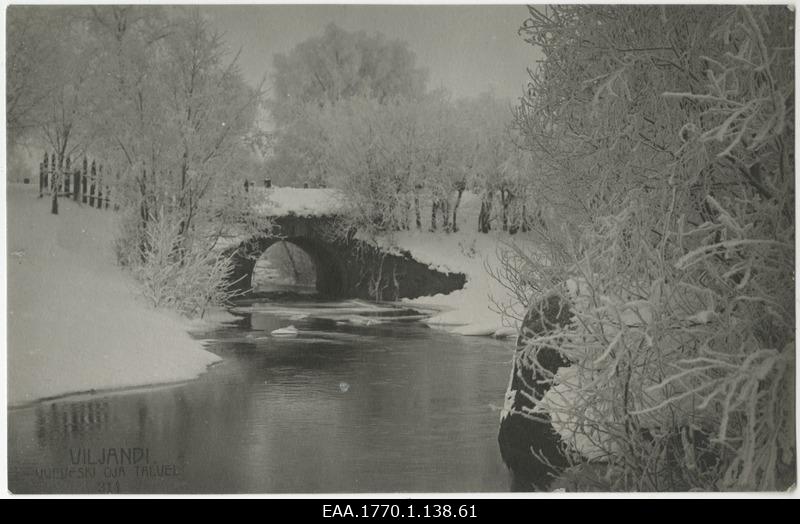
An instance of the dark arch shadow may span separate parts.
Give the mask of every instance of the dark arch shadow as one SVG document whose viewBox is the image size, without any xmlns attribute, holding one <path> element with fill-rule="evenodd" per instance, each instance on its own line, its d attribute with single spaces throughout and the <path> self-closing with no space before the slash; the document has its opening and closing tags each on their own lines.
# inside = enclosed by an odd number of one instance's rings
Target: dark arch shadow
<svg viewBox="0 0 800 524">
<path fill-rule="evenodd" d="M 232 261 L 234 265 L 234 272 L 231 278 L 234 288 L 242 292 L 250 292 L 252 285 L 253 274 L 256 262 L 271 246 L 280 241 L 285 241 L 293 244 L 303 250 L 310 257 L 316 273 L 316 290 L 322 296 L 328 298 L 338 298 L 344 296 L 346 289 L 345 269 L 341 263 L 338 256 L 321 241 L 313 238 L 296 236 L 284 237 L 270 236 L 252 239 L 241 246 L 233 254 Z"/>
</svg>

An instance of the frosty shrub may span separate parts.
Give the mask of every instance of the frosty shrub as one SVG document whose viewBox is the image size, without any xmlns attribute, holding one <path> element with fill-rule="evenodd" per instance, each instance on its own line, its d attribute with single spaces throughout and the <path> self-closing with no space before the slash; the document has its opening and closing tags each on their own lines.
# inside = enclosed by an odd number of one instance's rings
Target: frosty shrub
<svg viewBox="0 0 800 524">
<path fill-rule="evenodd" d="M 190 317 L 202 316 L 207 308 L 227 303 L 236 293 L 229 289 L 228 277 L 232 269 L 230 258 L 222 256 L 206 243 L 198 241 L 186 242 L 180 234 L 180 222 L 166 215 L 147 222 L 147 228 L 139 233 L 141 239 L 133 244 L 133 249 L 117 249 L 123 259 L 127 260 L 132 273 L 142 285 L 142 293 L 153 307 L 174 309 Z M 129 238 L 117 244 L 125 243 L 131 246 Z"/>
<path fill-rule="evenodd" d="M 231 255 L 227 249 L 247 238 L 251 238 L 272 229 L 272 222 L 259 214 L 258 206 L 261 201 L 260 195 L 237 190 L 217 193 L 214 198 L 197 207 L 194 227 L 183 232 L 182 211 L 179 206 L 161 207 L 157 213 L 149 213 L 146 221 L 142 220 L 140 207 L 129 206 L 123 209 L 115 247 L 118 262 L 129 270 L 141 282 L 143 295 L 154 307 L 175 309 L 189 317 L 202 316 L 207 308 L 224 305 L 239 293 L 231 289 L 230 274 L 232 270 Z"/>
<path fill-rule="evenodd" d="M 573 489 L 644 490 L 783 490 L 795 482 L 796 447 L 794 429 L 795 346 L 794 273 L 794 14 L 782 6 L 569 6 L 532 10 L 520 34 L 544 53 L 515 120 L 540 168 L 529 176 L 547 222 L 547 240 L 538 251 L 515 250 L 508 257 L 517 274 L 511 281 L 535 299 L 555 292 L 571 303 L 574 316 L 569 324 L 530 338 L 519 359 L 536 366 L 528 353 L 545 346 L 555 349 L 572 364 L 546 376 L 551 388 L 535 409 L 548 412 L 575 467 L 568 471 Z"/>
</svg>

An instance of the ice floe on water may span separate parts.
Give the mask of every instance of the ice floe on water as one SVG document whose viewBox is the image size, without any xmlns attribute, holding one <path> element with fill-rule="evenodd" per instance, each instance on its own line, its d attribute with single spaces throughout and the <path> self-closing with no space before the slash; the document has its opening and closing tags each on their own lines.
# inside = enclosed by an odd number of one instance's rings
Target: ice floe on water
<svg viewBox="0 0 800 524">
<path fill-rule="evenodd" d="M 339 346 L 349 344 L 346 341 L 333 338 L 300 337 L 299 337 L 276 337 L 271 340 L 280 344 L 290 344 L 294 343 L 301 344 L 317 344 L 334 345 Z"/>
<path fill-rule="evenodd" d="M 333 321 L 340 325 L 369 326 L 390 322 L 400 322 L 419 321 L 428 318 L 433 312 L 425 310 L 421 311 L 393 304 L 374 303 L 358 300 L 352 300 L 333 302 L 289 302 L 285 301 L 277 302 L 258 301 L 254 299 L 249 303 L 241 301 L 239 305 L 231 309 L 232 313 L 247 314 L 260 314 L 269 315 L 285 318 L 292 322 L 320 319 Z"/>
<path fill-rule="evenodd" d="M 291 325 L 286 327 L 277 329 L 271 331 L 271 335 L 275 337 L 296 337 L 300 331 L 293 325 Z"/>
</svg>

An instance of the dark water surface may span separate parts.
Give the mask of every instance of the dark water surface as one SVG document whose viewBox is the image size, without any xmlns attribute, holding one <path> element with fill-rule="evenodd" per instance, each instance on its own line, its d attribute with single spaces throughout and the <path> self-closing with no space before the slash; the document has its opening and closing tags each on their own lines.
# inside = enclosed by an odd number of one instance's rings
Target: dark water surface
<svg viewBox="0 0 800 524">
<path fill-rule="evenodd" d="M 407 320 L 380 321 L 368 310 L 349 315 L 347 304 L 285 304 L 244 308 L 240 321 L 200 335 L 209 349 L 225 359 L 199 379 L 179 386 L 71 398 L 8 411 L 9 488 L 15 493 L 243 493 L 447 492 L 508 491 L 509 475 L 500 458 L 497 441 L 499 414 L 508 375 L 512 348 L 510 344 L 487 338 L 456 337 Z M 292 324 L 301 331 L 297 337 L 281 339 L 270 336 L 272 330 Z"/>
</svg>

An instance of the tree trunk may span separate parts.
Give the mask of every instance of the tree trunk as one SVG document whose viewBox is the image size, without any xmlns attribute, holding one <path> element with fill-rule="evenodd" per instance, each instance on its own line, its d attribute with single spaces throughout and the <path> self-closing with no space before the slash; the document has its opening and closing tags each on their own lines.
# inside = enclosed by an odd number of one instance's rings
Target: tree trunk
<svg viewBox="0 0 800 524">
<path fill-rule="evenodd" d="M 502 231 L 508 231 L 508 208 L 512 198 L 513 198 L 511 192 L 506 189 L 501 189 L 502 220 Z"/>
<path fill-rule="evenodd" d="M 414 201 L 415 221 L 417 230 L 421 230 L 422 226 L 420 208 L 419 197 L 415 192 L 414 197 Z"/>
<path fill-rule="evenodd" d="M 140 195 L 141 199 L 140 204 L 140 244 L 139 246 L 141 261 L 146 263 L 147 255 L 150 249 L 147 237 L 147 229 L 150 216 L 147 201 L 147 185 L 146 168 L 143 168 L 140 180 L 139 179 Z"/>
<path fill-rule="evenodd" d="M 455 203 L 453 207 L 452 216 L 452 232 L 458 232 L 457 217 L 457 211 L 461 201 L 464 190 L 464 187 L 459 187 L 457 191 L 457 197 Z"/>
<path fill-rule="evenodd" d="M 97 186 L 97 208 L 101 210 L 102 206 L 103 199 L 102 182 L 103 166 L 101 165 L 99 168 L 96 184 Z"/>
<path fill-rule="evenodd" d="M 41 166 L 42 184 L 43 189 L 48 189 L 48 180 L 49 158 L 47 152 L 45 152 L 44 161 Z"/>
<path fill-rule="evenodd" d="M 77 169 L 72 172 L 73 184 L 73 191 L 72 196 L 74 201 L 77 202 L 79 201 L 81 188 L 80 179 L 80 171 Z"/>
<path fill-rule="evenodd" d="M 63 172 L 63 181 L 65 196 L 68 200 L 71 195 L 71 160 L 69 156 L 67 156 L 65 164 L 65 168 Z"/>
<path fill-rule="evenodd" d="M 88 187 L 87 183 L 88 167 L 88 160 L 84 155 L 82 166 L 82 173 L 81 177 L 82 181 L 81 186 L 81 201 L 83 204 L 87 203 L 87 197 Z"/>
<path fill-rule="evenodd" d="M 527 212 L 526 206 L 524 203 L 522 206 L 521 227 L 523 233 L 528 232 L 530 228 L 528 227 Z"/>
<path fill-rule="evenodd" d="M 519 230 L 521 221 L 520 211 L 518 206 L 510 206 L 509 221 L 509 233 L 512 235 L 516 234 Z"/>
<path fill-rule="evenodd" d="M 95 196 L 96 184 L 97 170 L 96 161 L 93 161 L 91 166 L 90 175 L 89 200 L 89 206 L 94 208 L 95 202 Z"/>
<path fill-rule="evenodd" d="M 436 226 L 437 228 L 436 222 L 437 212 L 439 204 L 437 200 L 433 198 L 432 203 L 430 231 L 436 231 Z"/>
<path fill-rule="evenodd" d="M 492 208 L 493 192 L 489 190 L 482 199 L 479 217 L 478 231 L 482 233 L 488 233 L 491 229 L 491 218 Z"/>
<path fill-rule="evenodd" d="M 52 190 L 52 194 L 51 213 L 57 215 L 59 211 L 58 200 L 58 193 L 61 186 L 61 172 L 63 168 L 63 153 L 59 152 L 57 168 L 53 171 Z"/>
<path fill-rule="evenodd" d="M 54 151 L 51 156 L 50 162 L 49 177 L 49 187 L 51 192 L 56 189 L 55 184 L 56 162 L 56 152 Z"/>
</svg>

